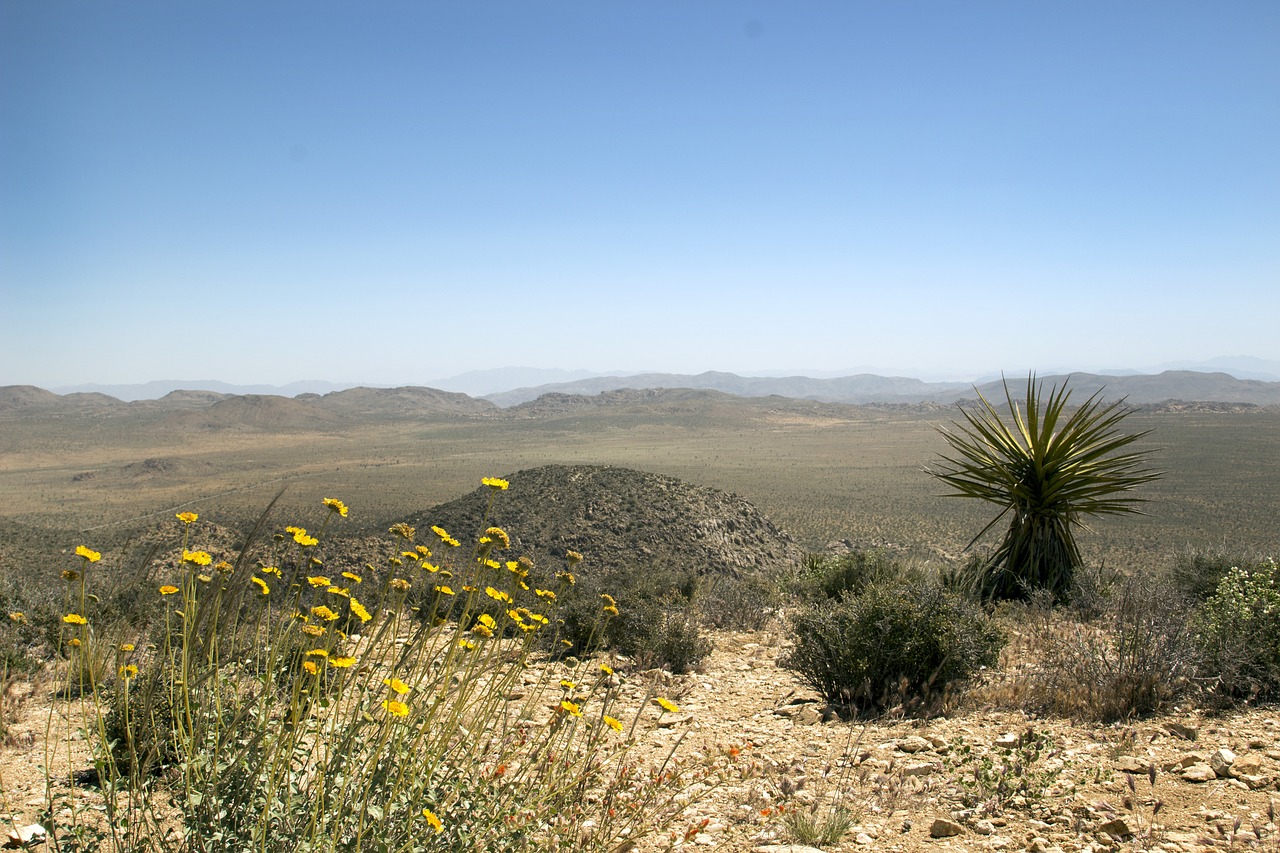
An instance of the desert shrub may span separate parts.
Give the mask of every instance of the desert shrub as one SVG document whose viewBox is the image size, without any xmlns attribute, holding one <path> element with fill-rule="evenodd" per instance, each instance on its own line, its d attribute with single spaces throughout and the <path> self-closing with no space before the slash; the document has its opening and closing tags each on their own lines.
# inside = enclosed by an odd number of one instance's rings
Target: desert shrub
<svg viewBox="0 0 1280 853">
<path fill-rule="evenodd" d="M 492 528 L 447 571 L 407 552 L 387 573 L 321 573 L 320 540 L 326 524 L 348 513 L 340 501 L 325 499 L 330 511 L 317 534 L 291 526 L 253 568 L 244 553 L 220 567 L 207 552 L 187 549 L 197 517 L 183 513 L 182 565 L 151 593 L 164 602 L 164 627 L 153 646 L 119 643 L 108 676 L 89 683 L 78 729 L 89 736 L 98 795 L 48 795 L 56 836 L 75 849 L 227 851 L 454 851 L 611 850 L 671 825 L 702 790 L 709 790 L 736 750 L 691 763 L 631 758 L 628 727 L 677 707 L 662 696 L 640 708 L 624 708 L 618 700 L 620 674 L 584 658 L 549 660 L 541 636 L 556 629 L 542 610 L 546 601 L 500 558 L 505 534 Z M 61 618 L 60 647 L 87 648 L 97 626 L 82 611 L 93 595 L 78 587 L 80 607 Z M 457 619 L 434 612 L 414 615 L 405 601 L 410 588 L 430 583 Z M 48 768 L 50 791 L 72 773 Z M 504 604 L 500 619 L 489 615 L 493 601 Z M 496 493 L 504 481 L 485 481 Z"/>
<path fill-rule="evenodd" d="M 1032 653 L 1037 660 L 1025 678 L 1024 705 L 1033 711 L 1083 719 L 1110 722 L 1158 712 L 1194 691 L 1199 657 L 1189 625 L 1194 603 L 1153 575 L 1139 575 L 1124 579 L 1105 604 L 1102 614 L 1095 621 L 1079 621 L 1069 618 L 1070 610 L 1046 612 L 1033 631 Z"/>
<path fill-rule="evenodd" d="M 1224 701 L 1280 698 L 1280 568 L 1273 558 L 1247 567 L 1232 567 L 1221 579 L 1215 592 L 1203 605 L 1196 623 L 1197 642 L 1205 660 L 1205 673 L 1212 681 L 1213 695 Z"/>
<path fill-rule="evenodd" d="M 694 667 L 710 653 L 713 644 L 702 632 L 696 609 L 701 581 L 692 571 L 652 565 L 644 572 L 631 571 L 596 573 L 588 567 L 578 572 L 572 588 L 562 591 L 558 600 L 559 634 L 553 635 L 566 653 L 579 656 L 592 647 L 601 647 L 636 659 L 641 666 L 665 668 L 680 674 Z"/>
<path fill-rule="evenodd" d="M 933 707 L 947 688 L 969 678 L 982 667 L 995 665 L 1003 640 L 995 625 L 975 604 L 934 582 L 884 582 L 869 585 L 860 592 L 836 602 L 811 603 L 801 607 L 791 620 L 796 644 L 784 661 L 832 705 L 846 712 L 872 714 L 900 704 L 907 710 L 927 710 Z"/>
<path fill-rule="evenodd" d="M 1262 556 L 1228 551 L 1224 549 L 1198 549 L 1183 552 L 1176 555 L 1168 571 L 1169 582 L 1185 594 L 1199 601 L 1205 601 L 1215 594 L 1223 577 L 1234 568 L 1256 566 L 1266 562 Z"/>
<path fill-rule="evenodd" d="M 841 600 L 850 595 L 859 595 L 870 585 L 904 578 L 913 573 L 902 563 L 881 549 L 868 549 L 830 556 L 811 555 L 791 585 L 792 591 L 801 599 L 810 601 Z"/>
<path fill-rule="evenodd" d="M 698 598 L 698 610 L 708 624 L 719 629 L 754 631 L 761 630 L 769 624 L 781 602 L 781 594 L 776 581 L 763 575 L 754 573 L 740 576 L 723 576 L 707 582 L 706 588 Z"/>
</svg>

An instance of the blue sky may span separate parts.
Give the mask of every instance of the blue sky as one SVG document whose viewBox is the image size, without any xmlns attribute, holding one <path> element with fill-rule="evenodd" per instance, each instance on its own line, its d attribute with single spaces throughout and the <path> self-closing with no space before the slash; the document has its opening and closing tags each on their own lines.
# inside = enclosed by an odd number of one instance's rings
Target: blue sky
<svg viewBox="0 0 1280 853">
<path fill-rule="evenodd" d="M 1133 367 L 1235 354 L 1280 360 L 1280 2 L 1252 2 L 642 2 L 24 2 L 0 0 L 0 384 L 70 385 L 187 377 L 279 384 L 301 379 L 416 385 L 470 370 L 508 366 L 744 373 L 873 367 L 963 378 L 976 372 Z"/>
</svg>

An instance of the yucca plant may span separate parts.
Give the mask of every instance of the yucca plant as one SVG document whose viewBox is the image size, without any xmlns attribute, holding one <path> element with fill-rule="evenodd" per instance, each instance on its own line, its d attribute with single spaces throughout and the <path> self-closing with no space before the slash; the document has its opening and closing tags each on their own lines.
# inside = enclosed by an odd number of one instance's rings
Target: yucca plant
<svg viewBox="0 0 1280 853">
<path fill-rule="evenodd" d="M 1047 590 L 1059 601 L 1069 596 L 1075 570 L 1083 563 L 1074 534 L 1085 516 L 1139 513 L 1143 499 L 1131 490 L 1162 475 L 1143 466 L 1151 450 L 1125 450 L 1150 432 L 1122 433 L 1119 426 L 1132 411 L 1121 400 L 1104 405 L 1098 391 L 1072 412 L 1067 412 L 1070 395 L 1066 382 L 1044 393 L 1033 373 L 1027 378 L 1025 406 L 1015 403 L 1007 381 L 1003 382 L 1013 428 L 980 392 L 977 409 L 960 409 L 967 423 L 940 429 L 954 455 L 940 454 L 942 465 L 928 472 L 954 489 L 950 496 L 982 499 L 1001 507 L 1000 513 L 969 542 L 970 547 L 1006 517 L 1009 525 L 995 553 L 977 565 L 976 588 L 984 599 L 1026 599 L 1034 590 Z"/>
</svg>

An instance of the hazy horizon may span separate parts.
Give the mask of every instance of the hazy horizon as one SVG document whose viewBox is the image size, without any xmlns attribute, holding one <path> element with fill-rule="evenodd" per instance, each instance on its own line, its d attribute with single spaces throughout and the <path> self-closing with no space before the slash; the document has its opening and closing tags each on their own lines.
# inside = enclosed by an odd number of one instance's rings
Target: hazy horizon
<svg viewBox="0 0 1280 853">
<path fill-rule="evenodd" d="M 331 1 L 0 3 L 0 385 L 139 384 L 159 376 L 208 376 L 232 384 L 283 385 L 317 375 L 335 383 L 417 384 L 503 366 L 607 365 L 610 371 L 760 375 L 780 369 L 831 375 L 869 364 L 885 375 L 974 377 L 996 372 L 1134 369 L 1236 355 L 1280 362 L 1280 156 L 1280 5 L 1268 0 L 1047 4 L 919 2 L 838 4 L 516 3 L 347 4 Z"/>
</svg>

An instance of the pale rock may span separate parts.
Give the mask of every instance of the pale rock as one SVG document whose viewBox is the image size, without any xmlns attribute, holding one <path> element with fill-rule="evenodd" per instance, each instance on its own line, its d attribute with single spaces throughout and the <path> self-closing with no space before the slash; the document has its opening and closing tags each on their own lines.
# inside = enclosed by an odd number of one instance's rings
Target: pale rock
<svg viewBox="0 0 1280 853">
<path fill-rule="evenodd" d="M 1018 735 L 1011 733 L 1003 733 L 996 738 L 994 742 L 995 747 L 1010 748 L 1017 746 L 1019 740 Z"/>
<path fill-rule="evenodd" d="M 1255 754 L 1247 754 L 1242 756 L 1238 756 L 1235 761 L 1231 764 L 1229 771 L 1229 775 L 1242 778 L 1246 775 L 1256 775 L 1260 772 L 1262 762 L 1261 757 Z"/>
<path fill-rule="evenodd" d="M 4 847 L 9 848 L 19 848 L 44 842 L 47 835 L 46 831 L 40 824 L 32 824 L 14 828 L 9 831 Z"/>
<path fill-rule="evenodd" d="M 898 744 L 898 749 L 907 753 L 913 754 L 930 750 L 932 747 L 932 743 L 924 738 L 917 735 L 913 735 L 901 740 Z"/>
<path fill-rule="evenodd" d="M 934 750 L 941 752 L 946 751 L 949 747 L 948 741 L 937 735 L 928 735 L 927 739 Z"/>
<path fill-rule="evenodd" d="M 1189 782 L 1202 783 L 1209 782 L 1214 780 L 1218 777 L 1210 765 L 1202 763 L 1196 763 L 1185 768 L 1182 772 L 1182 778 Z"/>
<path fill-rule="evenodd" d="M 980 835 L 989 836 L 993 835 L 995 832 L 995 827 L 990 820 L 985 819 L 977 822 L 974 827 L 974 831 Z"/>
<path fill-rule="evenodd" d="M 1099 831 L 1115 838 L 1123 838 L 1135 835 L 1134 829 L 1129 824 L 1126 818 L 1122 816 L 1111 819 L 1104 823 L 1099 827 Z"/>
<path fill-rule="evenodd" d="M 1175 721 L 1166 723 L 1165 728 L 1169 733 L 1175 736 L 1186 740 L 1195 741 L 1198 739 L 1198 729 L 1192 726 L 1181 723 Z"/>
<path fill-rule="evenodd" d="M 930 826 L 929 833 L 932 838 L 940 838 L 953 837 L 961 834 L 965 831 L 962 825 L 951 820 L 942 818 L 936 818 Z"/>
<path fill-rule="evenodd" d="M 869 846 L 875 844 L 875 839 L 865 833 L 859 833 L 855 838 L 855 843 L 861 846 Z"/>
<path fill-rule="evenodd" d="M 1209 761 L 1210 766 L 1218 776 L 1227 776 L 1231 767 L 1235 760 L 1235 755 L 1230 749 L 1224 748 L 1220 748 L 1211 755 Z"/>
<path fill-rule="evenodd" d="M 1167 772 L 1180 772 L 1196 764 L 1201 763 L 1201 759 L 1193 755 L 1188 754 L 1182 756 L 1176 760 L 1163 763 L 1162 768 Z"/>
<path fill-rule="evenodd" d="M 805 705 L 793 718 L 796 723 L 800 725 L 815 725 L 821 722 L 823 717 L 820 711 L 813 705 Z"/>
<path fill-rule="evenodd" d="M 1250 790 L 1261 790 L 1270 787 L 1272 783 L 1272 777 L 1264 775 L 1243 774 L 1238 777 L 1241 782 L 1245 783 Z"/>
<path fill-rule="evenodd" d="M 902 771 L 902 775 L 906 777 L 918 777 L 931 775 L 938 769 L 937 765 L 927 762 L 916 762 L 907 765 Z"/>
<path fill-rule="evenodd" d="M 1138 774 L 1147 774 L 1150 763 L 1134 756 L 1122 756 L 1117 759 L 1113 765 L 1114 769 L 1120 772 Z"/>
</svg>

